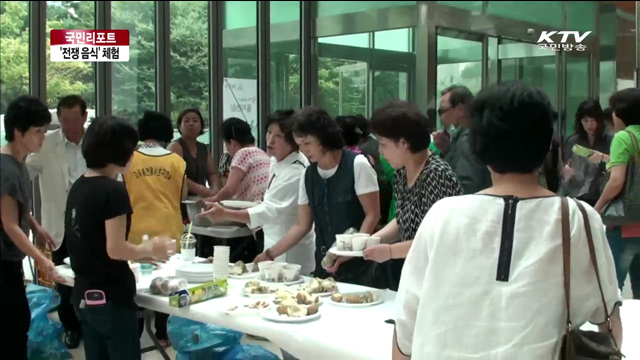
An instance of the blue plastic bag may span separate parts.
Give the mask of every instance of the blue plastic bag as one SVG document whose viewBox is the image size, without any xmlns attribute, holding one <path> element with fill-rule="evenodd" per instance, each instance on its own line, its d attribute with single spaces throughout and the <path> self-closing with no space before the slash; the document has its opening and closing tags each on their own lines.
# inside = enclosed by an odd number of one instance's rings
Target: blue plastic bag
<svg viewBox="0 0 640 360">
<path fill-rule="evenodd" d="M 263 347 L 258 345 L 248 344 L 240 345 L 236 345 L 224 358 L 224 360 L 279 360 L 279 357 Z"/>
<path fill-rule="evenodd" d="M 243 334 L 236 331 L 171 315 L 168 320 L 167 331 L 173 347 L 178 354 L 176 360 L 199 360 L 204 359 L 208 360 L 217 359 L 222 359 L 234 346 L 239 345 Z"/>
<path fill-rule="evenodd" d="M 53 289 L 32 284 L 29 284 L 26 289 L 31 315 L 30 329 L 28 333 L 28 358 L 31 360 L 63 360 L 72 359 L 71 355 L 65 346 L 62 339 L 62 335 L 64 331 L 61 323 L 48 319 L 47 313 L 60 304 L 60 297 L 57 291 Z"/>
</svg>

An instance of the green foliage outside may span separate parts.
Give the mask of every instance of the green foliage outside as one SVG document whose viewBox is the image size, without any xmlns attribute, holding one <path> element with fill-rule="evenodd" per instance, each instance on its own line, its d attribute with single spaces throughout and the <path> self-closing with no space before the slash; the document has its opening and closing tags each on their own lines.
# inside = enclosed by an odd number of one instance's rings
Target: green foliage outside
<svg viewBox="0 0 640 360">
<path fill-rule="evenodd" d="M 112 28 L 130 30 L 130 61 L 113 63 L 113 113 L 134 121 L 147 109 L 156 109 L 155 5 L 150 1 L 112 1 Z M 192 107 L 199 108 L 206 118 L 209 113 L 209 67 L 208 2 L 194 1 L 171 1 L 171 79 L 172 119 L 176 120 L 180 111 Z M 343 114 L 366 113 L 366 107 L 378 106 L 398 96 L 400 84 L 396 73 L 375 71 L 374 99 L 370 105 L 366 100 L 366 73 L 343 73 L 341 81 L 341 67 L 358 63 L 351 60 L 320 58 L 318 76 L 320 105 L 333 115 Z M 17 96 L 29 93 L 29 1 L 0 1 L 0 113 L 4 113 L 9 102 Z M 90 109 L 96 109 L 95 82 L 95 64 L 76 62 L 47 62 L 47 104 L 54 109 L 60 97 L 70 94 L 79 94 L 87 100 Z M 300 104 L 300 60 L 297 40 L 290 44 L 272 44 L 271 89 L 272 93 L 271 108 L 298 108 Z M 52 29 L 95 29 L 95 3 L 91 1 L 49 1 L 47 8 L 47 59 L 49 55 L 48 33 Z M 246 48 L 225 48 L 225 76 L 234 78 L 257 79 L 257 46 Z M 280 48 L 293 49 L 295 53 L 279 52 Z M 208 143 L 208 134 L 201 136 L 201 141 Z"/>
</svg>

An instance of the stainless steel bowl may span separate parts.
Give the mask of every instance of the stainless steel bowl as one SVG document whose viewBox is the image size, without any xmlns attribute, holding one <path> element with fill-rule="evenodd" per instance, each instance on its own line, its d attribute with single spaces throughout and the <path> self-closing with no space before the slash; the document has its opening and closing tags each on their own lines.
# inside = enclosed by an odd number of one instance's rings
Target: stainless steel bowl
<svg viewBox="0 0 640 360">
<path fill-rule="evenodd" d="M 188 216 L 190 220 L 193 224 L 193 226 L 203 227 L 220 226 L 244 226 L 245 224 L 237 222 L 225 220 L 211 220 L 210 218 L 206 217 L 197 218 L 198 213 L 199 214 L 207 208 L 202 198 L 198 197 L 189 197 L 181 202 L 186 206 Z"/>
</svg>

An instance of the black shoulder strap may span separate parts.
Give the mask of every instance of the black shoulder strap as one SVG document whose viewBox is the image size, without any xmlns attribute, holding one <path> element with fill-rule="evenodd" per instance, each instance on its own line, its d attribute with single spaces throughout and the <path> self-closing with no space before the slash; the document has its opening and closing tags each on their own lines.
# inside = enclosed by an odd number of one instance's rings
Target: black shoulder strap
<svg viewBox="0 0 640 360">
<path fill-rule="evenodd" d="M 298 160 L 294 160 L 296 161 L 292 162 L 292 164 L 298 164 L 302 166 L 302 167 L 306 169 L 306 165 L 300 161 Z"/>
</svg>

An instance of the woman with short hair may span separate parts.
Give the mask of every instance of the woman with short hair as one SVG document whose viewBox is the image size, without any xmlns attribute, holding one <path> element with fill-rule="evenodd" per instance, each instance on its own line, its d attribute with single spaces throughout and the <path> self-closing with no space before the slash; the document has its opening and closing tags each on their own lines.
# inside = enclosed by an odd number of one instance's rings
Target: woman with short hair
<svg viewBox="0 0 640 360">
<path fill-rule="evenodd" d="M 144 234 L 150 237 L 165 236 L 176 240 L 178 252 L 180 240 L 183 232 L 183 221 L 180 207 L 181 201 L 187 194 L 187 189 L 185 172 L 186 164 L 182 157 L 166 149 L 165 146 L 170 143 L 173 137 L 173 126 L 169 117 L 158 112 L 152 111 L 145 111 L 144 115 L 138 122 L 138 134 L 142 143 L 134 153 L 129 171 L 122 176 L 131 200 L 133 210 L 129 240 L 132 244 L 141 244 Z M 156 312 L 155 326 L 156 330 L 156 335 L 162 346 L 167 347 L 170 343 L 167 331 L 167 314 Z"/>
<path fill-rule="evenodd" d="M 394 196 L 397 200 L 396 218 L 372 236 L 380 237 L 382 243 L 365 250 L 363 258 L 381 263 L 391 260 L 391 290 L 397 290 L 399 284 L 405 257 L 411 247 L 412 241 L 420 224 L 431 207 L 441 199 L 462 194 L 461 186 L 455 174 L 445 161 L 430 151 L 431 137 L 428 131 L 428 120 L 415 105 L 405 102 L 393 102 L 374 111 L 371 120 L 371 126 L 380 144 L 380 151 L 395 170 L 394 189 Z"/>
<path fill-rule="evenodd" d="M 173 138 L 173 127 L 170 119 L 163 114 L 153 111 L 146 111 L 143 116 L 138 122 L 138 133 L 142 143 L 134 153 L 129 171 L 123 175 L 124 182 L 130 197 L 133 208 L 132 222 L 129 241 L 135 244 L 140 244 L 144 235 L 155 236 L 166 235 L 173 239 L 180 240 L 184 229 L 180 208 L 181 200 L 186 197 L 187 190 L 185 170 L 186 164 L 184 158 L 164 148 Z"/>
<path fill-rule="evenodd" d="M 604 158 L 607 162 L 606 167 L 610 174 L 609 179 L 595 207 L 598 212 L 602 212 L 610 202 L 621 196 L 625 196 L 625 192 L 630 161 L 637 160 L 640 154 L 636 145 L 640 144 L 640 88 L 630 88 L 614 93 L 609 100 L 616 133 L 611 144 L 610 158 Z M 621 226 L 610 226 L 607 230 L 607 237 L 615 262 L 618 283 L 618 287 L 622 290 L 626 278 L 630 271 L 631 285 L 634 299 L 640 299 L 640 248 L 640 223 L 631 223 Z"/>
<path fill-rule="evenodd" d="M 70 187 L 65 213 L 65 241 L 68 247 L 71 267 L 75 274 L 72 303 L 82 325 L 86 359 L 137 360 L 141 359 L 138 320 L 138 308 L 134 299 L 136 295 L 136 281 L 128 262 L 148 258 L 166 259 L 169 251 L 175 246 L 165 237 L 153 238 L 149 243 L 138 245 L 128 242 L 128 238 L 133 210 L 127 190 L 122 182 L 116 180 L 117 175 L 128 173 L 138 141 L 137 131 L 127 120 L 111 116 L 95 119 L 88 128 L 83 138 L 82 151 L 88 170 Z"/>
<path fill-rule="evenodd" d="M 238 118 L 232 117 L 223 122 L 221 128 L 221 137 L 231 157 L 230 171 L 225 185 L 213 196 L 206 199 L 207 202 L 217 202 L 230 199 L 255 202 L 262 200 L 268 184 L 271 161 L 268 155 L 261 149 L 256 146 L 251 127 L 247 122 Z"/>
<path fill-rule="evenodd" d="M 341 130 L 336 121 L 324 110 L 312 107 L 305 107 L 294 115 L 295 126 L 294 136 L 301 150 L 306 156 L 311 164 L 300 178 L 298 202 L 299 208 L 297 222 L 281 240 L 256 258 L 255 262 L 271 260 L 287 252 L 294 246 L 313 228 L 316 234 L 315 265 L 314 276 L 324 278 L 332 275 L 339 281 L 384 288 L 383 279 L 372 277 L 372 264 L 360 258 L 339 258 L 334 265 L 326 269 L 322 267 L 321 262 L 335 241 L 335 236 L 351 228 L 355 228 L 364 233 L 372 234 L 380 218 L 379 197 L 378 185 L 375 172 L 366 157 L 345 149 Z"/>
<path fill-rule="evenodd" d="M 217 204 L 211 204 L 209 210 L 198 216 L 206 216 L 212 219 L 224 219 L 246 223 L 251 228 L 262 227 L 264 234 L 264 246 L 267 250 L 279 243 L 287 233 L 289 229 L 296 224 L 298 217 L 298 194 L 300 179 L 309 165 L 309 161 L 299 150 L 298 146 L 293 137 L 293 110 L 279 110 L 268 116 L 266 122 L 267 152 L 276 160 L 271 169 L 270 179 L 262 202 L 257 206 L 244 210 L 232 210 L 224 208 Z M 315 267 L 314 253 L 315 249 L 315 233 L 309 230 L 297 244 L 286 252 L 273 259 L 279 261 L 301 265 L 300 273 L 308 276 L 314 271 Z"/>
<path fill-rule="evenodd" d="M 450 360 L 486 358 L 505 359 L 559 359 L 560 346 L 566 331 L 567 310 L 565 300 L 563 265 L 563 238 L 561 222 L 561 198 L 538 184 L 537 175 L 548 153 L 553 134 L 553 112 L 551 103 L 544 91 L 516 82 L 506 82 L 480 91 L 471 109 L 470 145 L 473 153 L 491 172 L 492 186 L 475 194 L 445 198 L 433 205 L 419 227 L 405 263 L 395 304 L 394 359 L 435 359 Z M 601 325 L 600 331 L 607 332 L 608 321 L 591 260 L 583 216 L 576 201 L 569 200 L 569 227 L 571 262 L 571 321 L 576 330 L 588 322 Z M 618 306 L 621 300 L 617 286 L 613 261 L 599 214 L 587 204 L 581 202 L 589 219 L 604 299 L 617 345 L 621 346 L 622 329 Z"/>
</svg>

